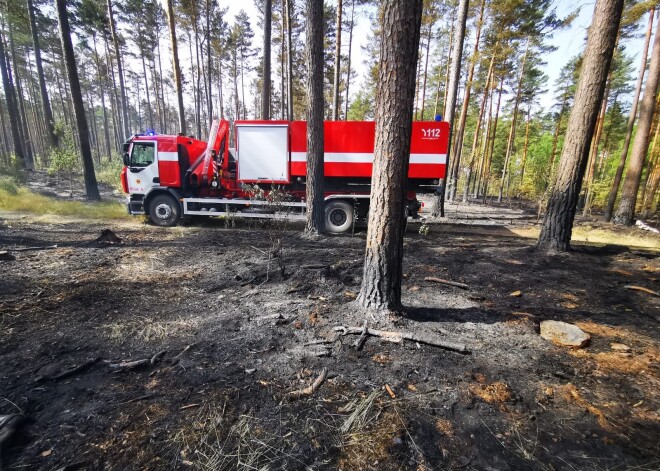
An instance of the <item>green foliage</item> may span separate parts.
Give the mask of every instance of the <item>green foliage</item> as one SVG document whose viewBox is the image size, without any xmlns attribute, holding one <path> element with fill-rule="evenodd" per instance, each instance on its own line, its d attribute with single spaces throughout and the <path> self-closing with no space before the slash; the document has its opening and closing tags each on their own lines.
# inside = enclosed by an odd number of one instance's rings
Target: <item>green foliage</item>
<svg viewBox="0 0 660 471">
<path fill-rule="evenodd" d="M 120 175 L 123 167 L 123 163 L 118 155 L 113 155 L 111 160 L 102 160 L 99 166 L 97 163 L 97 169 L 96 173 L 97 179 L 100 182 L 110 186 L 119 191 L 122 191 Z"/>
<path fill-rule="evenodd" d="M 23 171 L 21 161 L 13 155 L 11 155 L 8 163 L 0 167 L 0 176 L 17 184 L 23 183 L 25 180 L 25 175 Z"/>
<path fill-rule="evenodd" d="M 349 106 L 347 119 L 350 121 L 361 121 L 373 119 L 373 104 L 374 100 L 372 96 L 363 91 L 359 91 Z"/>
<path fill-rule="evenodd" d="M 0 190 L 12 196 L 16 196 L 18 193 L 18 187 L 15 181 L 10 177 L 4 176 L 0 176 Z"/>
</svg>

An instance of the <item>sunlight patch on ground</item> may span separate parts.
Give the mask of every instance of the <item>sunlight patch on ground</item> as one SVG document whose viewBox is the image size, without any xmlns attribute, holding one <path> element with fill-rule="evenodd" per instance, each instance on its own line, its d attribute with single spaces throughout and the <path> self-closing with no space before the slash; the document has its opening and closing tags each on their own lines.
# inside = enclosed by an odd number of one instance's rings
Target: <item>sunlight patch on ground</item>
<svg viewBox="0 0 660 471">
<path fill-rule="evenodd" d="M 628 229 L 617 228 L 617 230 L 611 230 L 600 228 L 595 228 L 597 229 L 574 226 L 572 236 L 572 241 L 598 245 L 603 244 L 607 244 L 627 246 L 660 250 L 660 237 L 651 233 L 643 233 L 639 230 L 630 228 Z M 524 228 L 514 227 L 509 228 L 510 231 L 521 237 L 531 239 L 538 239 L 541 228 L 534 226 L 522 227 Z"/>
</svg>

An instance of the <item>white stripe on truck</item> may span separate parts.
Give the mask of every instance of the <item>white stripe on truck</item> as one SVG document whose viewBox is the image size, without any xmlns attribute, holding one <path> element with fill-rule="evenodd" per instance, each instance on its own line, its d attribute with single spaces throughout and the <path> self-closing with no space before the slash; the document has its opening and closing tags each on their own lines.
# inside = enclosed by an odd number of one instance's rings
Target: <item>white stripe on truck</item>
<svg viewBox="0 0 660 471">
<path fill-rule="evenodd" d="M 324 161 L 330 163 L 371 163 L 373 160 L 373 153 L 325 153 L 324 157 Z M 410 164 L 442 164 L 446 163 L 446 154 L 410 154 Z M 291 152 L 291 162 L 306 162 L 306 152 Z"/>
</svg>

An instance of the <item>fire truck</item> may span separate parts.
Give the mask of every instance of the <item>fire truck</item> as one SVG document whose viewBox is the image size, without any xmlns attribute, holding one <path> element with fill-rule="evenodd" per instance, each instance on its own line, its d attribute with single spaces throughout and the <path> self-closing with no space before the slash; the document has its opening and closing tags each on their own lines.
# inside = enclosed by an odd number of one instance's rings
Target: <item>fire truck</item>
<svg viewBox="0 0 660 471">
<path fill-rule="evenodd" d="M 147 215 L 156 226 L 174 226 L 185 216 L 263 217 L 304 218 L 306 175 L 306 121 L 235 121 L 233 128 L 235 148 L 230 148 L 230 123 L 225 120 L 214 120 L 206 142 L 181 135 L 138 134 L 130 138 L 123 146 L 124 167 L 121 173 L 122 188 L 127 195 L 128 213 Z M 349 231 L 356 221 L 365 220 L 369 209 L 370 184 L 374 154 L 375 122 L 329 121 L 324 123 L 324 169 L 325 221 L 328 232 L 340 233 Z M 406 216 L 416 217 L 421 204 L 416 194 L 434 192 L 440 179 L 445 177 L 449 129 L 447 122 L 413 122 L 406 192 Z"/>
</svg>

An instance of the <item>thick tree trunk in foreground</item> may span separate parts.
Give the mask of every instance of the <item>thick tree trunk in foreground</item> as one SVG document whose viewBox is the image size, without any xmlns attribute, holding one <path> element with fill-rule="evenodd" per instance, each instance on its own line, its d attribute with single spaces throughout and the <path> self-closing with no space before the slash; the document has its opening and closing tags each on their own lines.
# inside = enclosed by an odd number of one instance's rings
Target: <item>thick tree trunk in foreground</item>
<svg viewBox="0 0 660 471">
<path fill-rule="evenodd" d="M 306 0 L 307 25 L 306 34 L 306 51 L 308 71 L 307 86 L 308 99 L 307 132 L 307 169 L 306 186 L 307 218 L 305 232 L 309 235 L 317 235 L 325 232 L 324 203 L 324 135 L 323 123 L 324 111 L 323 80 L 323 3 L 316 0 Z"/>
<path fill-rule="evenodd" d="M 270 120 L 271 100 L 271 33 L 272 11 L 272 0 L 265 0 L 264 17 L 264 41 L 263 64 L 263 75 L 262 98 L 261 102 L 262 107 L 261 114 L 263 120 Z"/>
<path fill-rule="evenodd" d="M 401 311 L 401 300 L 403 247 L 405 207 L 405 188 L 409 156 L 415 87 L 415 75 L 420 37 L 421 18 L 423 4 L 422 0 L 385 0 L 381 3 L 383 12 L 383 30 L 388 32 L 382 39 L 378 86 L 375 111 L 376 127 L 370 206 L 363 278 L 360 292 L 357 301 L 362 308 L 378 311 Z"/>
<path fill-rule="evenodd" d="M 645 85 L 643 97 L 640 104 L 640 114 L 631 154 L 631 160 L 623 184 L 621 198 L 614 219 L 615 224 L 632 225 L 634 219 L 637 195 L 639 189 L 642 171 L 648 153 L 649 139 L 655 110 L 657 90 L 660 79 L 660 34 L 656 33 L 652 51 L 648 77 Z"/>
<path fill-rule="evenodd" d="M 286 19 L 287 53 L 287 120 L 294 120 L 293 107 L 293 93 L 292 62 L 292 26 L 291 21 L 292 9 L 291 0 L 284 0 L 284 14 Z"/>
<path fill-rule="evenodd" d="M 172 59 L 175 82 L 175 86 L 177 97 L 179 121 L 179 132 L 185 135 L 187 132 L 186 125 L 185 112 L 183 102 L 183 94 L 181 76 L 181 71 L 179 62 L 177 42 L 175 21 L 173 5 L 173 0 L 167 0 L 167 16 L 171 39 Z"/>
<path fill-rule="evenodd" d="M 66 6 L 66 0 L 56 0 L 61 42 L 70 88 L 79 140 L 87 199 L 100 200 L 100 196 L 96 180 L 90 145 L 89 130 L 84 108 L 83 101 L 74 52 L 71 40 L 71 35 Z"/>
<path fill-rule="evenodd" d="M 623 0 L 598 0 L 596 5 L 592 23 L 589 29 L 587 43 L 581 72 L 569 121 L 555 184 L 551 192 L 537 247 L 543 250 L 569 251 L 573 223 L 580 190 L 585 171 L 597 117 L 601 103 L 611 62 L 623 7 Z"/>
<path fill-rule="evenodd" d="M 649 18 L 642 55 L 639 73 L 626 131 L 626 134 L 621 155 L 609 195 L 605 211 L 605 220 L 610 222 L 612 215 L 616 199 L 623 174 L 632 136 L 634 125 L 636 119 L 637 109 L 647 63 L 648 50 L 652 33 L 653 20 L 654 16 L 654 9 L 650 9 Z"/>
</svg>

